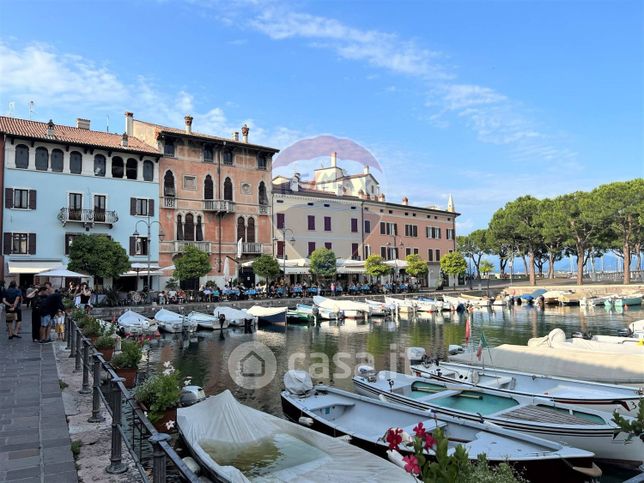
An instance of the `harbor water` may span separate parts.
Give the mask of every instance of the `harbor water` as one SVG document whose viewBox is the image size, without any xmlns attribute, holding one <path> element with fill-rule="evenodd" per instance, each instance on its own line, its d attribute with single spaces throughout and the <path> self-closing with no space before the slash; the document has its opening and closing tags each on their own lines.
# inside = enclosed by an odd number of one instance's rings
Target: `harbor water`
<svg viewBox="0 0 644 483">
<path fill-rule="evenodd" d="M 426 316 L 394 319 L 374 318 L 366 320 L 324 321 L 309 325 L 301 324 L 257 330 L 249 334 L 240 329 L 208 332 L 202 331 L 192 334 L 163 334 L 158 342 L 152 344 L 149 355 L 150 370 L 155 370 L 168 360 L 185 376 L 192 377 L 192 383 L 202 386 L 207 394 L 216 394 L 226 389 L 230 390 L 240 402 L 274 415 L 282 416 L 280 396 L 283 374 L 289 369 L 308 369 L 313 375 L 314 381 L 328 383 L 347 390 L 353 390 L 351 378 L 359 365 L 368 364 L 379 370 L 387 369 L 402 372 L 407 370 L 405 351 L 407 347 L 424 347 L 431 356 L 445 356 L 449 344 L 465 345 L 465 314 L 441 313 Z M 510 308 L 495 308 L 491 310 L 478 310 L 471 314 L 472 335 L 470 344 L 476 346 L 483 333 L 490 347 L 506 343 L 524 345 L 530 338 L 545 336 L 554 328 L 562 328 L 568 337 L 577 331 L 595 334 L 617 335 L 618 330 L 627 327 L 629 323 L 644 318 L 644 311 L 638 307 L 622 311 L 608 311 L 601 307 L 590 310 L 577 307 L 547 307 L 543 310 L 530 306 L 517 306 Z M 263 386 L 255 389 L 240 387 L 231 373 L 228 362 L 235 349 L 245 342 L 259 342 L 269 348 L 275 359 L 275 377 Z M 617 469 L 604 467 L 602 482 L 619 482 L 634 474 Z"/>
</svg>

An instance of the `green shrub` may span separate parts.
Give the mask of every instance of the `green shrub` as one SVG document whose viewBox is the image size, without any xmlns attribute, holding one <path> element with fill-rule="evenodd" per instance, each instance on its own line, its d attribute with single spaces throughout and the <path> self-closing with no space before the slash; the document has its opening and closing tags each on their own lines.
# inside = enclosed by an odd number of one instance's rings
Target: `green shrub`
<svg viewBox="0 0 644 483">
<path fill-rule="evenodd" d="M 139 343 L 135 342 L 136 341 L 123 340 L 121 346 L 121 351 L 112 358 L 112 364 L 115 368 L 128 369 L 137 368 L 142 358 L 142 349 Z"/>
<path fill-rule="evenodd" d="M 81 329 L 82 332 L 85 337 L 97 337 L 101 335 L 103 330 L 101 325 L 99 321 L 89 316 L 85 321 Z"/>
<path fill-rule="evenodd" d="M 110 335 L 104 334 L 97 338 L 95 345 L 96 349 L 100 350 L 105 349 L 113 349 L 116 343 L 116 339 Z"/>
<path fill-rule="evenodd" d="M 162 418 L 165 410 L 177 407 L 180 399 L 181 389 L 180 381 L 181 377 L 179 371 L 176 370 L 167 362 L 164 369 L 161 373 L 152 375 L 142 384 L 138 386 L 135 392 L 135 396 L 136 400 L 144 405 L 148 410 L 148 418 L 152 423 Z"/>
</svg>

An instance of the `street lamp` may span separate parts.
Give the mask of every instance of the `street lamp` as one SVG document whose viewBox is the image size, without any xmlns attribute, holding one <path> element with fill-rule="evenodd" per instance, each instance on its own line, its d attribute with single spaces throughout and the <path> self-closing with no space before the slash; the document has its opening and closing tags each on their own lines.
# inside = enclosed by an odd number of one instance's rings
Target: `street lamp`
<svg viewBox="0 0 644 483">
<path fill-rule="evenodd" d="M 284 281 L 286 281 L 286 239 L 287 233 L 290 233 L 290 237 L 288 241 L 291 242 L 295 242 L 294 232 L 290 229 L 286 228 L 278 229 L 282 234 L 282 240 L 284 245 L 283 248 L 283 252 L 282 256 L 283 260 L 283 265 Z M 278 239 L 274 237 L 273 241 L 277 241 Z"/>
<path fill-rule="evenodd" d="M 159 239 L 162 241 L 165 235 L 162 229 L 160 222 L 155 220 L 150 221 L 150 216 L 148 213 L 147 220 L 139 220 L 135 225 L 135 230 L 132 236 L 139 239 L 140 235 L 137 229 L 139 223 L 143 223 L 146 225 L 147 233 L 147 244 L 146 248 L 147 256 L 147 276 L 148 298 L 151 291 L 151 277 L 150 273 L 151 265 L 151 227 L 154 223 L 159 225 Z"/>
</svg>

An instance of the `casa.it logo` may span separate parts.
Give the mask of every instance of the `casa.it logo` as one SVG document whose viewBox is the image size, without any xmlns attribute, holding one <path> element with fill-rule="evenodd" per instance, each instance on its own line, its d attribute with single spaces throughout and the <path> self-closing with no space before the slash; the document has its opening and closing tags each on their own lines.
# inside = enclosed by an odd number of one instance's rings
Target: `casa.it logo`
<svg viewBox="0 0 644 483">
<path fill-rule="evenodd" d="M 277 370 L 277 364 L 275 356 L 267 346 L 257 341 L 253 341 L 240 344 L 231 353 L 228 360 L 228 365 L 229 373 L 237 385 L 246 389 L 258 389 L 264 387 L 273 381 Z"/>
</svg>

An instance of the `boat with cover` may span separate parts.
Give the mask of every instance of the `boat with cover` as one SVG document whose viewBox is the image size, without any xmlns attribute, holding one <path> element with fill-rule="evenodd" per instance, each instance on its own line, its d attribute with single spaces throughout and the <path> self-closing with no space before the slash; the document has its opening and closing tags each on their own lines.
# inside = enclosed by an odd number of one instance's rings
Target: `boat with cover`
<svg viewBox="0 0 644 483">
<path fill-rule="evenodd" d="M 626 305 L 630 306 L 642 304 L 642 294 L 619 295 L 615 295 L 606 297 L 604 301 L 604 305 L 608 307 L 622 307 Z"/>
<path fill-rule="evenodd" d="M 218 319 L 220 315 L 224 315 L 227 322 L 229 326 L 244 327 L 246 319 L 251 319 L 252 325 L 256 325 L 257 321 L 256 317 L 250 315 L 245 311 L 226 306 L 216 306 L 213 312 L 214 316 Z"/>
<path fill-rule="evenodd" d="M 478 308 L 489 308 L 492 304 L 492 299 L 488 297 L 468 295 L 469 294 L 460 294 L 460 298 L 462 299 L 471 305 Z"/>
<path fill-rule="evenodd" d="M 257 317 L 258 322 L 258 326 L 269 325 L 285 325 L 287 321 L 286 318 L 288 307 L 266 307 L 255 305 L 245 311 L 252 316 Z"/>
<path fill-rule="evenodd" d="M 162 308 L 154 315 L 154 320 L 158 323 L 159 330 L 172 333 L 182 332 L 184 329 L 184 317 L 179 314 L 166 309 Z"/>
<path fill-rule="evenodd" d="M 336 320 L 342 318 L 342 314 L 341 311 L 336 311 L 322 307 L 312 305 L 302 304 L 296 304 L 296 310 L 308 314 L 313 317 L 314 316 L 320 319 L 332 320 Z M 317 315 L 315 312 L 317 309 Z"/>
<path fill-rule="evenodd" d="M 313 298 L 314 303 L 319 307 L 328 309 L 334 311 L 341 311 L 345 317 L 350 318 L 366 317 L 370 314 L 371 310 L 370 306 L 366 303 L 353 301 L 354 300 L 333 299 L 315 295 Z"/>
<path fill-rule="evenodd" d="M 365 303 L 370 306 L 370 315 L 377 317 L 383 317 L 389 315 L 392 311 L 393 307 L 383 302 L 374 301 L 374 300 L 365 299 Z"/>
<path fill-rule="evenodd" d="M 194 458 L 212 480 L 236 483 L 245 483 L 250 481 L 273 482 L 298 482 L 327 483 L 331 481 L 359 483 L 363 482 L 386 483 L 411 480 L 407 473 L 393 464 L 350 445 L 345 442 L 246 406 L 238 402 L 230 391 L 226 390 L 218 395 L 210 397 L 189 407 L 177 409 L 177 425 L 180 433 Z"/>
<path fill-rule="evenodd" d="M 528 340 L 527 347 L 532 347 L 547 346 L 559 350 L 564 350 L 590 352 L 603 353 L 644 355 L 644 345 L 628 343 L 623 343 L 617 344 L 579 338 L 566 339 L 565 333 L 560 328 L 555 328 L 546 336 L 538 338 L 532 338 Z"/>
<path fill-rule="evenodd" d="M 392 297 L 385 296 L 384 299 L 386 304 L 393 306 L 400 313 L 413 313 L 416 309 L 416 305 L 413 300 L 407 299 L 400 299 Z"/>
<path fill-rule="evenodd" d="M 117 323 L 120 330 L 124 335 L 152 335 L 158 333 L 158 327 L 157 322 L 131 310 L 127 310 L 117 319 Z"/>
<path fill-rule="evenodd" d="M 365 369 L 362 374 L 353 378 L 354 385 L 358 393 L 397 404 L 476 421 L 487 422 L 593 452 L 596 458 L 635 468 L 644 462 L 644 441 L 638 437 L 629 439 L 627 434 L 620 432 L 616 434 L 619 427 L 613 422 L 611 413 L 576 406 L 559 404 L 547 399 L 515 395 L 509 396 L 492 389 L 464 387 L 433 380 L 386 371 L 381 371 L 374 375 Z M 632 420 L 628 415 L 623 417 Z"/>
<path fill-rule="evenodd" d="M 619 410 L 625 414 L 634 413 L 640 400 L 644 397 L 644 387 L 639 388 L 627 386 L 607 384 L 508 370 L 498 369 L 491 367 L 478 367 L 460 363 L 432 361 L 426 361 L 424 348 L 408 348 L 408 353 L 414 353 L 410 368 L 413 375 L 468 387 L 479 387 L 493 389 L 503 394 L 545 398 L 561 404 L 589 407 L 606 411 Z M 424 358 L 426 362 L 418 362 Z"/>
<path fill-rule="evenodd" d="M 226 320 L 224 320 L 223 325 L 220 321 L 218 316 L 208 314 L 195 311 L 193 311 L 186 317 L 191 323 L 196 324 L 199 328 L 209 330 L 213 330 L 226 329 L 230 323 Z"/>
<path fill-rule="evenodd" d="M 448 438 L 448 454 L 452 454 L 458 445 L 462 445 L 471 460 L 475 460 L 480 453 L 485 453 L 488 460 L 493 463 L 508 462 L 526 472 L 531 481 L 566 482 L 583 481 L 590 476 L 600 476 L 602 471 L 592 462 L 593 453 L 502 428 L 486 422 L 472 421 L 391 404 L 327 386 L 319 385 L 313 387 L 307 373 L 300 371 L 290 371 L 285 376 L 286 389 L 281 395 L 283 412 L 290 419 L 332 436 L 349 436 L 351 443 L 381 456 L 395 457 L 388 449 L 384 436 L 389 428 L 400 428 L 407 434 L 415 434 L 413 429 L 421 422 L 428 433 L 440 428 Z M 410 454 L 403 445 L 400 450 L 403 455 Z"/>
<path fill-rule="evenodd" d="M 433 313 L 442 311 L 444 302 L 435 299 L 422 297 L 414 300 L 415 307 L 418 312 Z"/>
</svg>

